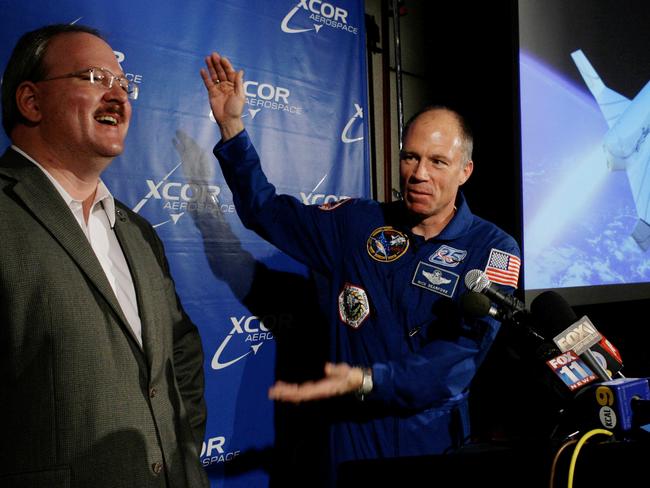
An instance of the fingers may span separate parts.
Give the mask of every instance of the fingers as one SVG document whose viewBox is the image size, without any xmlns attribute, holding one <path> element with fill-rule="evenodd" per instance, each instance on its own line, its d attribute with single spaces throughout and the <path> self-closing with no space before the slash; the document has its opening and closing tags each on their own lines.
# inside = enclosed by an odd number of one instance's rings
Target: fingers
<svg viewBox="0 0 650 488">
<path fill-rule="evenodd" d="M 326 377 L 345 379 L 349 376 L 350 373 L 353 368 L 346 363 L 334 363 L 328 362 L 325 366 L 324 372 Z"/>
<path fill-rule="evenodd" d="M 240 97 L 244 95 L 244 88 L 243 81 L 244 71 L 240 70 L 236 73 L 234 83 L 235 94 Z"/>
<path fill-rule="evenodd" d="M 334 363 L 328 362 L 325 364 L 325 368 L 324 371 L 326 376 L 332 375 L 334 372 L 336 368 L 336 366 Z"/>
<path fill-rule="evenodd" d="M 220 66 L 220 56 L 214 52 L 205 58 L 205 62 L 207 69 L 207 77 L 211 82 L 213 84 L 220 80 L 219 79 L 218 67 Z M 206 77 L 204 75 L 204 81 L 206 81 Z M 203 75 L 204 70 L 201 70 Z"/>
<path fill-rule="evenodd" d="M 308 381 L 301 384 L 287 383 L 280 381 L 276 382 L 269 390 L 268 394 L 270 399 L 274 400 L 298 403 L 303 401 L 318 400 L 348 394 L 356 390 L 360 384 L 360 380 L 355 377 L 363 375 L 359 368 L 354 368 L 345 363 L 326 363 L 325 368 L 325 377 L 316 381 Z"/>
<path fill-rule="evenodd" d="M 228 81 L 235 83 L 238 74 L 234 69 L 228 58 L 220 56 L 218 53 L 214 52 L 205 58 L 205 62 L 207 69 L 207 78 L 211 80 L 214 83 Z M 206 80 L 205 75 L 203 80 Z"/>
<path fill-rule="evenodd" d="M 244 74 L 243 70 L 235 71 L 229 59 L 221 56 L 218 53 L 214 52 L 205 58 L 206 67 L 199 70 L 205 86 L 210 92 L 216 86 L 227 91 L 232 90 L 238 97 L 242 97 L 244 93 L 244 83 L 243 78 Z"/>
<path fill-rule="evenodd" d="M 268 394 L 269 399 L 273 400 L 297 403 L 314 398 L 313 397 L 313 383 L 297 384 L 283 383 L 285 382 L 278 381 L 269 389 Z"/>
<path fill-rule="evenodd" d="M 334 378 L 338 378 L 342 385 L 342 393 L 347 393 L 356 391 L 361 385 L 363 377 L 363 372 L 361 368 L 357 367 L 353 367 L 346 363 L 326 363 L 325 368 L 325 373 L 326 377 Z"/>
<path fill-rule="evenodd" d="M 211 79 L 211 78 L 207 70 L 202 68 L 200 71 L 201 76 L 203 80 L 205 87 L 209 90 L 212 86 L 214 83 Z"/>
<path fill-rule="evenodd" d="M 270 399 L 275 400 L 295 403 L 326 398 L 336 395 L 335 388 L 334 389 L 328 380 L 320 380 L 318 381 L 309 381 L 301 384 L 287 383 L 280 381 L 276 382 L 268 391 L 268 395 Z"/>
<path fill-rule="evenodd" d="M 237 74 L 234 69 L 230 61 L 225 57 L 221 57 L 220 62 L 216 70 L 220 80 L 225 81 L 225 80 L 235 82 L 235 78 Z"/>
</svg>

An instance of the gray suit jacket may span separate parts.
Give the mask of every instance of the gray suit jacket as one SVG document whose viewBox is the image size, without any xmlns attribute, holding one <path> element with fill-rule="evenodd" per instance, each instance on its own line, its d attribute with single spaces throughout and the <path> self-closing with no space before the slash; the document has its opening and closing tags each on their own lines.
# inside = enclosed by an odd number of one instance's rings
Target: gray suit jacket
<svg viewBox="0 0 650 488">
<path fill-rule="evenodd" d="M 207 478 L 200 464 L 198 451 L 204 434 L 206 415 L 203 393 L 203 352 L 197 329 L 184 312 L 176 294 L 161 243 L 151 225 L 117 201 L 115 232 L 129 264 L 134 283 L 142 326 L 143 348 L 138 345 L 96 256 L 68 207 L 41 170 L 10 148 L 0 159 L 0 424 L 0 486 L 6 488 L 27 487 L 124 488 L 166 487 L 179 488 L 208 486 Z"/>
</svg>

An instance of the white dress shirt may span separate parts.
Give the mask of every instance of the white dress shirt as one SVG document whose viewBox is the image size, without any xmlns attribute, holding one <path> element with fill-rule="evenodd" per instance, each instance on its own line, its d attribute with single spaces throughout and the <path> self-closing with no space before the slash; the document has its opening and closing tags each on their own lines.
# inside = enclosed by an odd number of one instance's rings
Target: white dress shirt
<svg viewBox="0 0 650 488">
<path fill-rule="evenodd" d="M 138 310 L 136 294 L 129 268 L 121 247 L 114 232 L 115 218 L 115 205 L 114 198 L 104 183 L 99 179 L 94 201 L 86 224 L 83 214 L 82 201 L 73 199 L 58 181 L 43 167 L 31 157 L 15 145 L 11 147 L 24 156 L 40 168 L 52 183 L 66 203 L 82 229 L 102 267 L 107 278 L 116 296 L 120 306 L 138 342 L 142 347 L 142 328 Z"/>
</svg>

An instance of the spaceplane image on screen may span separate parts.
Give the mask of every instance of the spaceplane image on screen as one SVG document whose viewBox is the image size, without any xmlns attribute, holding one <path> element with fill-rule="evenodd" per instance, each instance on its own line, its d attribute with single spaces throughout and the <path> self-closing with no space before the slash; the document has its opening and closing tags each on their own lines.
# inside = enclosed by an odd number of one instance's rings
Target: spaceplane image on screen
<svg viewBox="0 0 650 488">
<path fill-rule="evenodd" d="M 603 138 L 603 148 L 606 154 L 608 170 L 626 170 L 638 215 L 638 221 L 633 231 L 632 236 L 642 250 L 647 251 L 650 246 L 650 194 L 648 167 L 650 160 L 650 144 L 645 141 L 650 131 L 650 81 L 632 101 L 606 86 L 581 50 L 577 50 L 571 55 L 587 86 L 597 102 L 610 129 Z"/>
</svg>

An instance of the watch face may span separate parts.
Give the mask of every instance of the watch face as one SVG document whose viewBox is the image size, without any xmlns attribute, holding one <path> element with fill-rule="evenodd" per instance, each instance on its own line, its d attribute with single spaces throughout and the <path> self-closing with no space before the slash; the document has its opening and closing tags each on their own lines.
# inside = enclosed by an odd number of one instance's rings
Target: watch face
<svg viewBox="0 0 650 488">
<path fill-rule="evenodd" d="M 366 394 L 370 393 L 373 387 L 372 377 L 372 373 L 371 370 L 365 370 L 364 368 L 362 380 L 361 391 L 362 394 Z"/>
<path fill-rule="evenodd" d="M 358 399 L 363 401 L 367 395 L 371 392 L 373 388 L 372 373 L 372 369 L 368 368 L 362 368 L 362 382 L 355 394 Z"/>
</svg>

